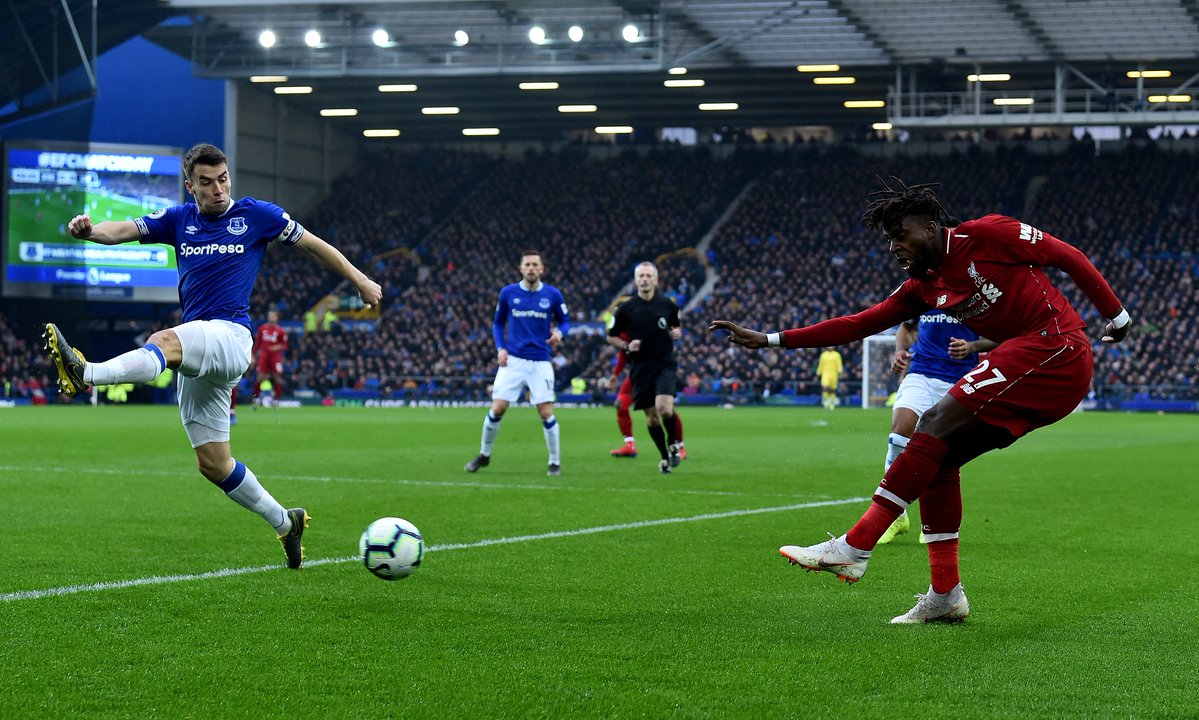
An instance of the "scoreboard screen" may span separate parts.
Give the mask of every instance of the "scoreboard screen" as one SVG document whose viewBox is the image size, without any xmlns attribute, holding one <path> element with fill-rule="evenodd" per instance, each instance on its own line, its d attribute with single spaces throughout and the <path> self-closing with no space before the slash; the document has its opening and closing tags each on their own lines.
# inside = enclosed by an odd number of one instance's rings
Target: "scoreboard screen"
<svg viewBox="0 0 1199 720">
<path fill-rule="evenodd" d="M 110 301 L 178 302 L 176 260 L 171 246 L 130 243 L 108 246 L 72 238 L 65 229 L 73 216 L 88 213 L 94 222 L 130 220 L 179 203 L 182 197 L 181 152 L 172 148 L 129 145 L 74 144 L 15 141 L 4 146 L 4 213 L 2 227 L 3 255 L 3 297 L 76 299 Z"/>
</svg>

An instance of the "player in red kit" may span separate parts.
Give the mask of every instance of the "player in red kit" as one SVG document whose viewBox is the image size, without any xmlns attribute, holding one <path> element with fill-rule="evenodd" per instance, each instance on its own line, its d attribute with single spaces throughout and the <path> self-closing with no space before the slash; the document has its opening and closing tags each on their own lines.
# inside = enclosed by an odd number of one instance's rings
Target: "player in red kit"
<svg viewBox="0 0 1199 720">
<path fill-rule="evenodd" d="M 609 452 L 614 457 L 622 457 L 633 458 L 637 457 L 637 452 L 630 409 L 634 401 L 631 376 L 626 376 L 619 387 L 615 406 L 619 428 L 624 441 L 622 446 Z M 677 407 L 674 414 L 676 444 L 681 460 L 687 458 L 683 435 L 683 424 Z M 621 375 L 627 366 L 628 358 L 626 351 L 618 350 L 617 361 L 612 373 L 612 385 Z M 627 342 L 629 338 L 627 333 L 622 333 L 620 337 Z"/>
<path fill-rule="evenodd" d="M 286 332 L 278 323 L 279 316 L 277 311 L 270 310 L 267 322 L 259 326 L 255 339 L 255 347 L 257 355 L 257 373 L 254 388 L 253 402 L 256 406 L 260 403 L 261 386 L 264 379 L 270 379 L 276 404 L 282 399 L 282 380 L 283 354 L 289 345 Z"/>
<path fill-rule="evenodd" d="M 864 516 L 844 535 L 810 547 L 784 546 L 779 551 L 793 563 L 811 570 L 828 570 L 850 583 L 862 578 L 877 540 L 910 503 L 919 499 L 931 570 L 931 587 L 910 611 L 893 619 L 892 623 L 956 622 L 969 615 L 969 605 L 959 578 L 958 541 L 962 512 L 959 467 L 988 451 L 1006 447 L 1030 431 L 1056 422 L 1079 406 L 1091 385 L 1093 357 L 1083 320 L 1041 268 L 1054 266 L 1066 272 L 1107 319 L 1101 340 L 1110 344 L 1123 340 L 1131 327 L 1130 317 L 1104 278 L 1081 251 L 1048 234 L 1010 217 L 990 215 L 960 224 L 952 220 L 934 191 L 935 184 L 908 186 L 894 178 L 898 186 L 873 193 L 862 220 L 867 229 L 881 230 L 893 255 L 910 277 L 884 301 L 862 312 L 779 333 L 764 334 L 718 319 L 709 329 L 730 331 L 729 342 L 748 348 L 779 347 L 793 348 L 843 344 L 872 335 L 930 308 L 940 309 L 999 345 L 922 416 L 906 448 L 883 477 Z"/>
</svg>

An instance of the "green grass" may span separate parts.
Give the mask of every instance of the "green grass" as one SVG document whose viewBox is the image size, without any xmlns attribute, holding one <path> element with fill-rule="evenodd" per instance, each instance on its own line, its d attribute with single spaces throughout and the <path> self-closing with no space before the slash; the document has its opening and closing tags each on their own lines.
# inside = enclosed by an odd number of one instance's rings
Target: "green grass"
<svg viewBox="0 0 1199 720">
<path fill-rule="evenodd" d="M 809 544 L 848 527 L 866 507 L 864 502 L 781 510 L 775 508 L 869 496 L 879 478 L 888 422 L 884 411 L 690 408 L 683 410 L 690 458 L 674 475 L 660 478 L 642 427 L 639 459 L 609 459 L 618 439 L 612 409 L 561 409 L 563 476 L 547 479 L 541 430 L 532 409 L 513 409 L 505 420 L 490 467 L 471 477 L 460 468 L 477 451 L 482 409 L 312 409 L 242 412 L 233 448 L 285 505 L 305 505 L 315 518 L 305 538 L 309 560 L 326 561 L 296 573 L 282 569 L 282 553 L 265 523 L 231 503 L 197 474 L 173 407 L 55 407 L 0 410 L 0 502 L 6 520 L 0 536 L 0 717 L 492 718 L 501 717 L 926 718 L 1197 717 L 1198 483 L 1199 419 L 1189 416 L 1078 414 L 966 467 L 962 565 L 974 613 L 962 626 L 890 626 L 928 584 L 925 548 L 910 534 L 876 552 L 868 576 L 854 588 L 789 566 L 776 552 L 780 544 Z M 384 514 L 404 516 L 421 527 L 431 551 L 412 578 L 386 584 L 351 560 L 361 529 Z M 13 593 L 153 577 L 173 575 L 170 582 L 13 599 Z M 445 546 L 668 519 L 694 520 L 454 549 Z M 226 577 L 193 578 L 194 573 L 278 566 Z M 758 508 L 769 512 L 700 518 Z"/>
</svg>

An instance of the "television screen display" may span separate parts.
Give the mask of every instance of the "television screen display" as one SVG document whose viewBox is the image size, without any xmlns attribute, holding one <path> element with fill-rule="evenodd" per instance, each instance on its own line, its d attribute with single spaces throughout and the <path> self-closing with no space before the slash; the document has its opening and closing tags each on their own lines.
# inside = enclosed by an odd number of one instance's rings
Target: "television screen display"
<svg viewBox="0 0 1199 720">
<path fill-rule="evenodd" d="M 71 144 L 43 142 L 14 141 L 4 147 L 3 295 L 9 297 L 79 299 L 126 301 L 177 302 L 177 263 L 171 246 L 130 243 L 108 246 L 72 238 L 65 229 L 72 217 L 87 212 L 95 222 L 131 220 L 179 203 L 182 196 L 181 151 L 171 148 L 129 145 Z"/>
</svg>

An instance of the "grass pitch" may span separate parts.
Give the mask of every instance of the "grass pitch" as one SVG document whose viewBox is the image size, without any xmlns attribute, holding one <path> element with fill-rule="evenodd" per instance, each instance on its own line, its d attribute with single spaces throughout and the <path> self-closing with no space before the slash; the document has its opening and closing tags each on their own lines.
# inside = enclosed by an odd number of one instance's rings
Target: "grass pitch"
<svg viewBox="0 0 1199 720">
<path fill-rule="evenodd" d="M 928 584 L 927 555 L 913 533 L 877 550 L 866 578 L 854 587 L 788 566 L 776 547 L 816 542 L 856 521 L 879 477 L 889 421 L 885 411 L 684 408 L 689 459 L 671 477 L 658 476 L 649 438 L 638 428 L 641 457 L 630 461 L 607 457 L 618 439 L 612 409 L 562 409 L 563 475 L 548 479 L 540 425 L 531 409 L 514 408 L 505 419 L 490 467 L 470 476 L 461 467 L 477 450 L 483 409 L 313 409 L 241 411 L 233 449 L 282 503 L 307 507 L 314 519 L 305 537 L 309 567 L 288 572 L 270 529 L 199 477 L 173 407 L 55 407 L 0 410 L 0 490 L 5 521 L 0 537 L 0 717 L 590 718 L 595 717 L 831 718 L 1196 717 L 1199 582 L 1197 417 L 1114 414 L 1077 414 L 965 468 L 962 574 L 975 613 L 960 626 L 890 626 Z M 358 535 L 372 519 L 402 515 L 422 528 L 429 550 L 422 568 L 406 581 L 380 582 L 354 561 Z"/>
</svg>

